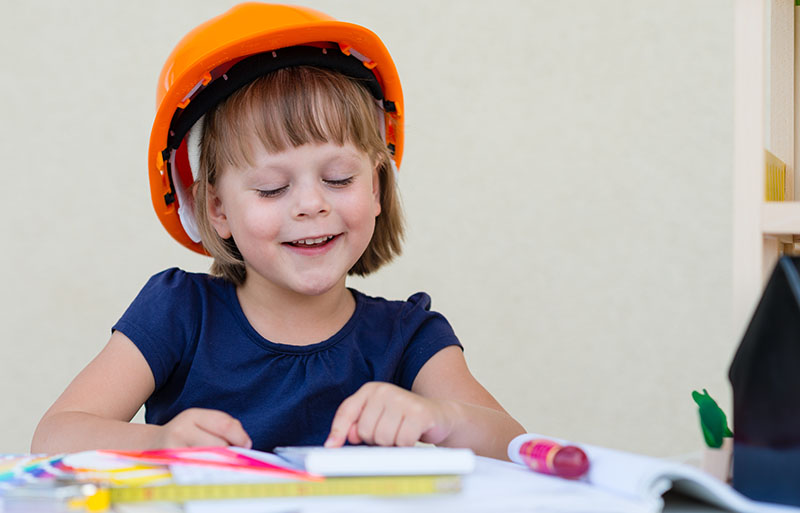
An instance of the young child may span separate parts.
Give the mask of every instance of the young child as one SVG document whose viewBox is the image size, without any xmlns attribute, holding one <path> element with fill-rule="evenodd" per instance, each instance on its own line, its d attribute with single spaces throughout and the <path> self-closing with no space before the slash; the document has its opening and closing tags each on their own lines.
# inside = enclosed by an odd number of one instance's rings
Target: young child
<svg viewBox="0 0 800 513">
<path fill-rule="evenodd" d="M 174 48 L 159 78 L 158 106 L 149 152 L 151 187 L 155 209 L 167 229 L 181 244 L 214 257 L 210 275 L 170 269 L 153 276 L 117 323 L 105 348 L 74 380 L 41 419 L 33 438 L 32 452 L 62 452 L 98 448 L 150 449 L 168 447 L 230 445 L 269 450 L 277 446 L 322 444 L 334 448 L 346 443 L 409 446 L 419 441 L 453 447 L 468 447 L 483 455 L 505 459 L 508 442 L 524 430 L 470 374 L 452 328 L 441 315 L 430 310 L 430 297 L 420 292 L 401 302 L 369 297 L 346 286 L 347 274 L 368 275 L 400 253 L 403 224 L 394 178 L 403 150 L 403 105 L 399 79 L 388 52 L 374 33 L 305 8 L 262 4 L 242 4 L 194 29 Z M 143 403 L 146 407 L 146 424 L 129 423 Z"/>
</svg>

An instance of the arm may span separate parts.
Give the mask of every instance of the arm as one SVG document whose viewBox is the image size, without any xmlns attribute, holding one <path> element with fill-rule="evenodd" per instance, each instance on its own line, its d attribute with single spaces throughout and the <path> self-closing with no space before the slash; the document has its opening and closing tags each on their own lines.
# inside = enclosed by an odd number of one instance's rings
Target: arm
<svg viewBox="0 0 800 513">
<path fill-rule="evenodd" d="M 469 371 L 460 348 L 451 346 L 441 350 L 424 364 L 414 381 L 411 392 L 391 384 L 375 382 L 368 383 L 343 402 L 336 413 L 326 447 L 343 446 L 345 439 L 353 443 L 363 442 L 380 445 L 412 445 L 417 441 L 452 447 L 470 447 L 479 455 L 507 460 L 507 447 L 512 438 L 525 431 L 476 380 Z"/>
<path fill-rule="evenodd" d="M 155 383 L 150 367 L 137 347 L 122 332 L 116 331 L 99 355 L 84 368 L 44 415 L 35 431 L 31 448 L 31 452 L 72 452 L 90 449 L 146 449 L 200 445 L 250 445 L 250 440 L 237 420 L 222 412 L 199 409 L 186 410 L 163 426 L 129 423 L 144 402 L 154 391 Z"/>
<path fill-rule="evenodd" d="M 455 346 L 450 346 L 436 353 L 420 370 L 412 386 L 412 391 L 424 397 L 439 401 L 450 407 L 449 417 L 454 424 L 447 437 L 437 444 L 452 447 L 470 447 L 479 455 L 508 460 L 507 449 L 509 442 L 516 436 L 525 432 L 524 427 L 511 417 L 497 401 L 472 375 L 468 368 L 461 349 Z"/>
</svg>

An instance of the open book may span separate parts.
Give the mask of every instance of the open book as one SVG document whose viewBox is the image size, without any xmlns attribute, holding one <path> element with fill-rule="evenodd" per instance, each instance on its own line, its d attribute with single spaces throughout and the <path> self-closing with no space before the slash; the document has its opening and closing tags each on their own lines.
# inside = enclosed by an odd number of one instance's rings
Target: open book
<svg viewBox="0 0 800 513">
<path fill-rule="evenodd" d="M 590 467 L 587 475 L 583 479 L 595 486 L 619 495 L 623 495 L 651 504 L 653 510 L 659 511 L 663 506 L 662 494 L 671 490 L 723 509 L 739 513 L 774 512 L 800 512 L 799 508 L 753 501 L 739 493 L 729 485 L 699 469 L 688 465 L 596 446 L 581 444 L 575 444 L 584 450 L 590 462 Z M 527 440 L 542 438 L 553 440 L 553 438 L 531 434 L 524 434 L 514 439 L 509 446 L 508 456 L 517 463 L 524 464 L 519 456 L 519 447 Z M 556 440 L 563 445 L 573 443 L 562 440 Z"/>
</svg>

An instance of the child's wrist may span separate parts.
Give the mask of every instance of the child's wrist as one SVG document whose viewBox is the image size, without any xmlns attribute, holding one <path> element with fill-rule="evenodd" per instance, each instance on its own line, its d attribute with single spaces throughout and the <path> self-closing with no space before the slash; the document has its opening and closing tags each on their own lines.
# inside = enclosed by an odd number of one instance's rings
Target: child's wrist
<svg viewBox="0 0 800 513">
<path fill-rule="evenodd" d="M 451 438 L 455 431 L 457 426 L 462 425 L 466 417 L 463 403 L 454 400 L 446 399 L 437 399 L 442 415 L 440 423 L 440 433 L 442 433 L 441 439 L 438 443 L 446 443 L 449 438 Z"/>
</svg>

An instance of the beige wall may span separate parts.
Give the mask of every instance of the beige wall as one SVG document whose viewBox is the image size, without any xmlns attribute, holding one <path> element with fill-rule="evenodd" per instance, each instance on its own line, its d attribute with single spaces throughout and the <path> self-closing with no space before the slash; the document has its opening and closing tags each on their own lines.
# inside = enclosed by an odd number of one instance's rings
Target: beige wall
<svg viewBox="0 0 800 513">
<path fill-rule="evenodd" d="M 726 371 L 738 338 L 731 314 L 733 20 L 731 2 L 682 0 L 533 1 L 309 0 L 308 5 L 369 27 L 381 35 L 396 60 L 406 93 L 407 139 L 400 184 L 410 226 L 405 256 L 373 277 L 351 283 L 366 292 L 399 299 L 425 289 L 461 336 L 472 371 L 529 430 L 656 455 L 677 455 L 699 450 L 702 442 L 690 391 L 705 387 L 727 408 L 730 402 Z M 3 283 L 0 304 L 0 452 L 26 451 L 38 418 L 72 378 L 108 340 L 109 329 L 150 275 L 170 265 L 204 271 L 209 263 L 171 241 L 150 208 L 145 155 L 154 108 L 155 81 L 162 62 L 180 36 L 201 21 L 226 9 L 232 2 L 187 0 L 121 2 L 53 1 L 4 3 L 0 29 L 2 56 L 0 143 Z"/>
</svg>

